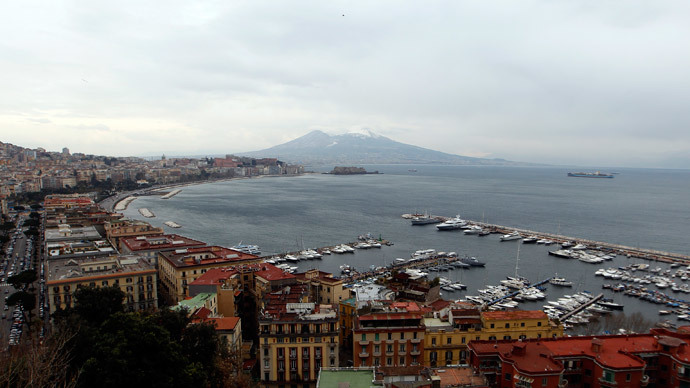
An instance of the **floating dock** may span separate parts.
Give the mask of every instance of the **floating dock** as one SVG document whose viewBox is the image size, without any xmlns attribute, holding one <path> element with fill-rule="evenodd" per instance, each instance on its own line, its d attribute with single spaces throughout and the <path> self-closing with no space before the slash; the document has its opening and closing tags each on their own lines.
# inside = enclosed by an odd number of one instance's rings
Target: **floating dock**
<svg viewBox="0 0 690 388">
<path fill-rule="evenodd" d="M 167 221 L 163 223 L 166 225 L 172 228 L 181 228 L 181 225 L 178 224 L 172 221 Z"/>
<path fill-rule="evenodd" d="M 141 215 L 148 218 L 152 218 L 156 216 L 148 209 L 146 208 L 139 208 L 138 210 Z"/>
<path fill-rule="evenodd" d="M 176 195 L 182 191 L 181 189 L 176 189 L 166 194 L 161 196 L 161 199 L 167 199 L 171 198 Z"/>
</svg>

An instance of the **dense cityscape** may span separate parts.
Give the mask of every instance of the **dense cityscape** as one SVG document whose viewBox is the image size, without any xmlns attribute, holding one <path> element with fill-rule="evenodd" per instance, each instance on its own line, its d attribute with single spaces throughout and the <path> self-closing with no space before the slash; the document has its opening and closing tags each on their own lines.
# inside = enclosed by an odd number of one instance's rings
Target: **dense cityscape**
<svg viewBox="0 0 690 388">
<path fill-rule="evenodd" d="M 690 381 L 690 360 L 685 352 L 690 336 L 687 327 L 595 336 L 571 336 L 564 333 L 565 322 L 540 310 L 521 310 L 508 305 L 441 298 L 440 287 L 451 287 L 414 269 L 397 268 L 358 277 L 329 273 L 316 269 L 299 272 L 288 265 L 278 263 L 295 257 L 262 256 L 256 247 L 239 245 L 226 248 L 172 233 L 143 221 L 125 218 L 118 210 L 133 195 L 158 195 L 169 199 L 181 183 L 265 175 L 296 175 L 304 172 L 303 166 L 286 164 L 275 159 L 227 158 L 145 160 L 136 158 L 115 158 L 27 149 L 3 143 L 0 157 L 3 261 L 0 266 L 4 296 L 2 322 L 4 386 L 111 386 L 127 384 L 156 386 L 337 387 L 347 381 L 350 387 L 536 387 L 683 386 Z M 294 253 L 311 260 L 348 248 L 344 245 Z M 585 308 L 592 297 L 573 295 Z"/>
</svg>

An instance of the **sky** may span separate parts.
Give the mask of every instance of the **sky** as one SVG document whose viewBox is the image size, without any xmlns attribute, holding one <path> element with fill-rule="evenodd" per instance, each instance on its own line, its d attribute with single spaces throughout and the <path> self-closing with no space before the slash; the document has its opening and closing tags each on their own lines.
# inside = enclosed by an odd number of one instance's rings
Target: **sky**
<svg viewBox="0 0 690 388">
<path fill-rule="evenodd" d="M 206 155 L 260 150 L 289 141 L 317 129 L 334 135 L 364 128 L 397 141 L 454 154 L 538 163 L 629 167 L 690 168 L 690 1 L 589 0 L 423 1 L 40 1 L 24 0 L 0 2 L 0 140 L 25 147 L 113 156 Z"/>
</svg>

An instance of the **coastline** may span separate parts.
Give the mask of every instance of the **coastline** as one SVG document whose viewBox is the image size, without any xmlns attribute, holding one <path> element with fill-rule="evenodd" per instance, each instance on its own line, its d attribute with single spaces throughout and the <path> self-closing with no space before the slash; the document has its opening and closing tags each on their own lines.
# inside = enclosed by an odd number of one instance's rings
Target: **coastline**
<svg viewBox="0 0 690 388">
<path fill-rule="evenodd" d="M 304 173 L 300 174 L 268 175 L 263 175 L 244 177 L 221 178 L 212 180 L 167 184 L 140 190 L 136 190 L 127 192 L 119 193 L 111 206 L 105 206 L 102 204 L 111 198 L 107 198 L 99 203 L 109 211 L 122 211 L 126 210 L 130 203 L 134 201 L 139 195 L 158 195 L 160 191 L 176 188 L 181 188 L 205 184 L 237 180 L 248 179 L 275 178 L 303 176 L 312 173 Z"/>
</svg>

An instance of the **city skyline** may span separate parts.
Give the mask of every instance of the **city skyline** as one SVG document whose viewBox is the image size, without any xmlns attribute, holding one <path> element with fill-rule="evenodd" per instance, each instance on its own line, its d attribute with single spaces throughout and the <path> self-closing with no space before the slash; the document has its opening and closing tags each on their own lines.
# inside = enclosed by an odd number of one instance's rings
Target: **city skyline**
<svg viewBox="0 0 690 388">
<path fill-rule="evenodd" d="M 634 3 L 619 8 L 614 4 L 575 4 L 534 1 L 517 3 L 446 2 L 423 6 L 408 2 L 275 4 L 262 2 L 223 4 L 199 3 L 59 4 L 36 2 L 2 5 L 0 76 L 4 91 L 0 96 L 1 141 L 25 147 L 112 156 L 207 155 L 254 151 L 285 143 L 318 128 L 333 135 L 366 128 L 397 141 L 452 154 L 561 165 L 690 168 L 690 119 L 682 104 L 689 96 L 690 28 L 685 21 L 690 14 L 690 6 L 681 2 Z"/>
</svg>

